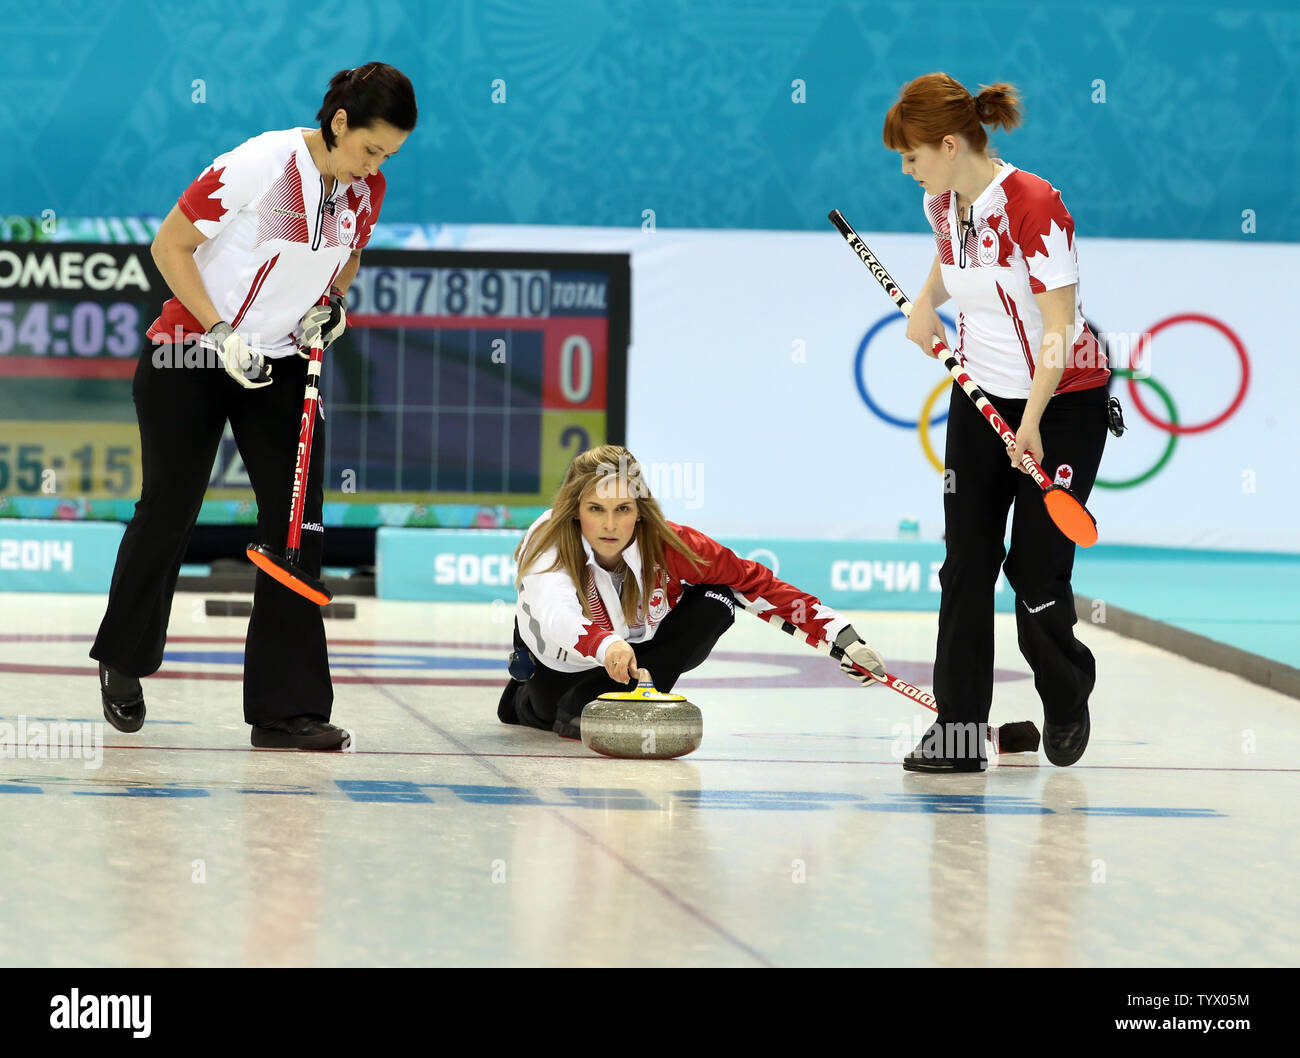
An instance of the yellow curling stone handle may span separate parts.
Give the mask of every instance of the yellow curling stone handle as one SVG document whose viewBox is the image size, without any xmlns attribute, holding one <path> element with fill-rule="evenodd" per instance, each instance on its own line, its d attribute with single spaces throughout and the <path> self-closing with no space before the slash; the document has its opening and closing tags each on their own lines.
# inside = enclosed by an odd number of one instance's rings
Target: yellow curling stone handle
<svg viewBox="0 0 1300 1058">
<path fill-rule="evenodd" d="M 598 700 L 603 701 L 635 702 L 678 703 L 686 701 L 685 697 L 675 694 L 659 692 L 651 686 L 642 686 L 630 691 L 608 692 L 599 696 Z"/>
</svg>

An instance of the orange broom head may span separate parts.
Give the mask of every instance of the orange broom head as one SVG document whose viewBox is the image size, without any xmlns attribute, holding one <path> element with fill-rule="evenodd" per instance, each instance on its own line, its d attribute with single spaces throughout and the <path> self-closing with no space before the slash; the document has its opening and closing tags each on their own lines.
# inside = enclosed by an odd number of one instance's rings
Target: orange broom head
<svg viewBox="0 0 1300 1058">
<path fill-rule="evenodd" d="M 1080 546 L 1089 547 L 1097 542 L 1098 536 L 1095 520 L 1080 501 L 1062 486 L 1053 486 L 1044 493 L 1044 502 L 1050 517 L 1057 526 L 1067 537 Z"/>
<path fill-rule="evenodd" d="M 309 600 L 321 606 L 328 604 L 332 599 L 332 594 L 319 580 L 302 570 L 298 569 L 260 545 L 250 545 L 246 550 L 247 556 L 258 568 L 289 589 Z"/>
</svg>

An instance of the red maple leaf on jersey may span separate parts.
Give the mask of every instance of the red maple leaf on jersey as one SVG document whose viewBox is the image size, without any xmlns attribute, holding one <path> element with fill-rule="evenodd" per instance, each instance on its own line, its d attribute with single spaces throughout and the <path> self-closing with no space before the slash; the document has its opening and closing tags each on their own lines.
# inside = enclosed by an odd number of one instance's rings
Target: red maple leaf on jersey
<svg viewBox="0 0 1300 1058">
<path fill-rule="evenodd" d="M 1049 199 L 1040 200 L 1027 212 L 1022 230 L 1023 237 L 1022 250 L 1026 258 L 1040 255 L 1050 257 L 1060 253 L 1070 253 L 1073 241 L 1073 222 L 1059 195 L 1055 194 Z"/>
<path fill-rule="evenodd" d="M 219 170 L 209 169 L 191 184 L 183 196 L 192 220 L 204 220 L 217 223 L 227 210 L 216 196 L 224 184 L 222 177 L 225 171 L 224 167 Z"/>
<path fill-rule="evenodd" d="M 601 628 L 593 622 L 584 622 L 584 631 L 576 640 L 573 648 L 578 654 L 595 659 L 599 644 L 614 633 Z"/>
</svg>

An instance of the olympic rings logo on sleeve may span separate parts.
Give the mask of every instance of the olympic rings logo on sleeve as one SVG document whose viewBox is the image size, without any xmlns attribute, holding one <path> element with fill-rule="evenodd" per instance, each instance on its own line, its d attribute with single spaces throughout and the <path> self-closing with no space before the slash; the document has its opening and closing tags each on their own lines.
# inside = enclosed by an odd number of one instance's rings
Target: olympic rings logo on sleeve
<svg viewBox="0 0 1300 1058">
<path fill-rule="evenodd" d="M 1231 328 L 1216 318 L 1199 313 L 1183 313 L 1166 317 L 1141 334 L 1131 356 L 1129 368 L 1110 367 L 1113 376 L 1125 380 L 1133 406 L 1145 420 L 1169 438 L 1152 467 L 1127 479 L 1115 480 L 1097 478 L 1096 486 L 1107 488 L 1131 488 L 1150 480 L 1168 464 L 1181 436 L 1209 431 L 1228 421 L 1242 406 L 1249 386 L 1250 360 L 1243 342 Z M 1176 406 L 1168 390 L 1142 370 L 1142 358 L 1152 339 L 1163 331 L 1181 324 L 1197 324 L 1209 327 L 1226 338 L 1234 350 L 1240 365 L 1241 377 L 1236 393 L 1222 412 L 1200 423 L 1186 424 L 1180 422 Z M 858 346 L 854 368 L 858 392 L 869 409 L 886 423 L 904 429 L 916 428 L 923 454 L 932 467 L 942 475 L 944 468 L 941 456 L 935 449 L 930 436 L 931 429 L 947 420 L 947 412 L 933 416 L 935 405 L 954 381 L 949 377 L 943 379 L 925 396 L 917 419 L 910 420 L 886 411 L 870 393 L 866 384 L 864 368 L 869 345 L 884 328 L 903 319 L 900 314 L 891 314 L 874 323 Z M 1159 418 L 1143 400 L 1138 383 L 1148 386 L 1163 407 L 1165 418 Z M 955 331 L 955 321 L 940 315 L 946 327 Z"/>
</svg>

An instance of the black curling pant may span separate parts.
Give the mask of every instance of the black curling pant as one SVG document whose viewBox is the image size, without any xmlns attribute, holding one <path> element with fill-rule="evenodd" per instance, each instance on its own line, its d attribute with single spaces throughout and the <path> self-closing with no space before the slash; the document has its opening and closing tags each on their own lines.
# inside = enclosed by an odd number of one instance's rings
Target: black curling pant
<svg viewBox="0 0 1300 1058">
<path fill-rule="evenodd" d="M 942 722 L 987 722 L 992 704 L 994 657 L 994 588 L 1001 567 L 1014 594 L 1019 647 L 1031 668 L 1047 722 L 1057 726 L 1079 719 L 1095 683 L 1095 659 L 1072 632 L 1077 619 L 1070 582 L 1076 546 L 1049 519 L 1038 484 L 1011 464 L 1004 444 L 966 394 L 954 386 L 950 402 L 945 454 L 945 560 L 940 572 L 941 596 L 933 687 Z M 1105 386 L 1053 396 L 1040 422 L 1045 474 L 1052 479 L 1063 462 L 1072 468 L 1071 492 L 1085 503 L 1096 478 L 1107 434 Z M 989 398 L 1014 431 L 1018 428 L 1027 402 L 1023 399 Z M 1008 511 L 1014 504 L 1010 550 L 1003 549 Z"/>
<path fill-rule="evenodd" d="M 711 585 L 690 585 L 648 643 L 631 644 L 639 667 L 649 670 L 657 691 L 670 692 L 683 673 L 702 665 L 720 638 L 734 623 L 734 597 L 728 587 Z M 500 719 L 556 732 L 564 737 L 579 738 L 578 721 L 586 704 L 607 692 L 636 689 L 636 679 L 622 685 L 609 677 L 603 666 L 574 674 L 550 669 L 538 658 L 534 675 L 525 683 L 513 681 L 504 689 L 498 711 Z M 514 639 L 516 650 L 526 649 L 515 625 Z"/>
<path fill-rule="evenodd" d="M 153 343 L 147 342 L 135 372 L 132 389 L 141 434 L 143 477 L 142 492 L 119 548 L 107 608 L 90 656 L 125 674 L 144 678 L 161 666 L 177 577 L 202 503 L 225 424 L 228 419 L 258 502 L 256 541 L 284 554 L 308 361 L 296 356 L 273 359 L 273 385 L 255 390 L 244 389 L 217 366 L 158 366 Z M 244 654 L 244 710 L 246 722 L 257 723 L 304 714 L 330 718 L 333 696 L 321 608 L 258 571 Z M 322 517 L 325 422 L 317 416 L 304 505 L 302 541 L 299 566 L 319 577 L 323 544 Z"/>
</svg>

